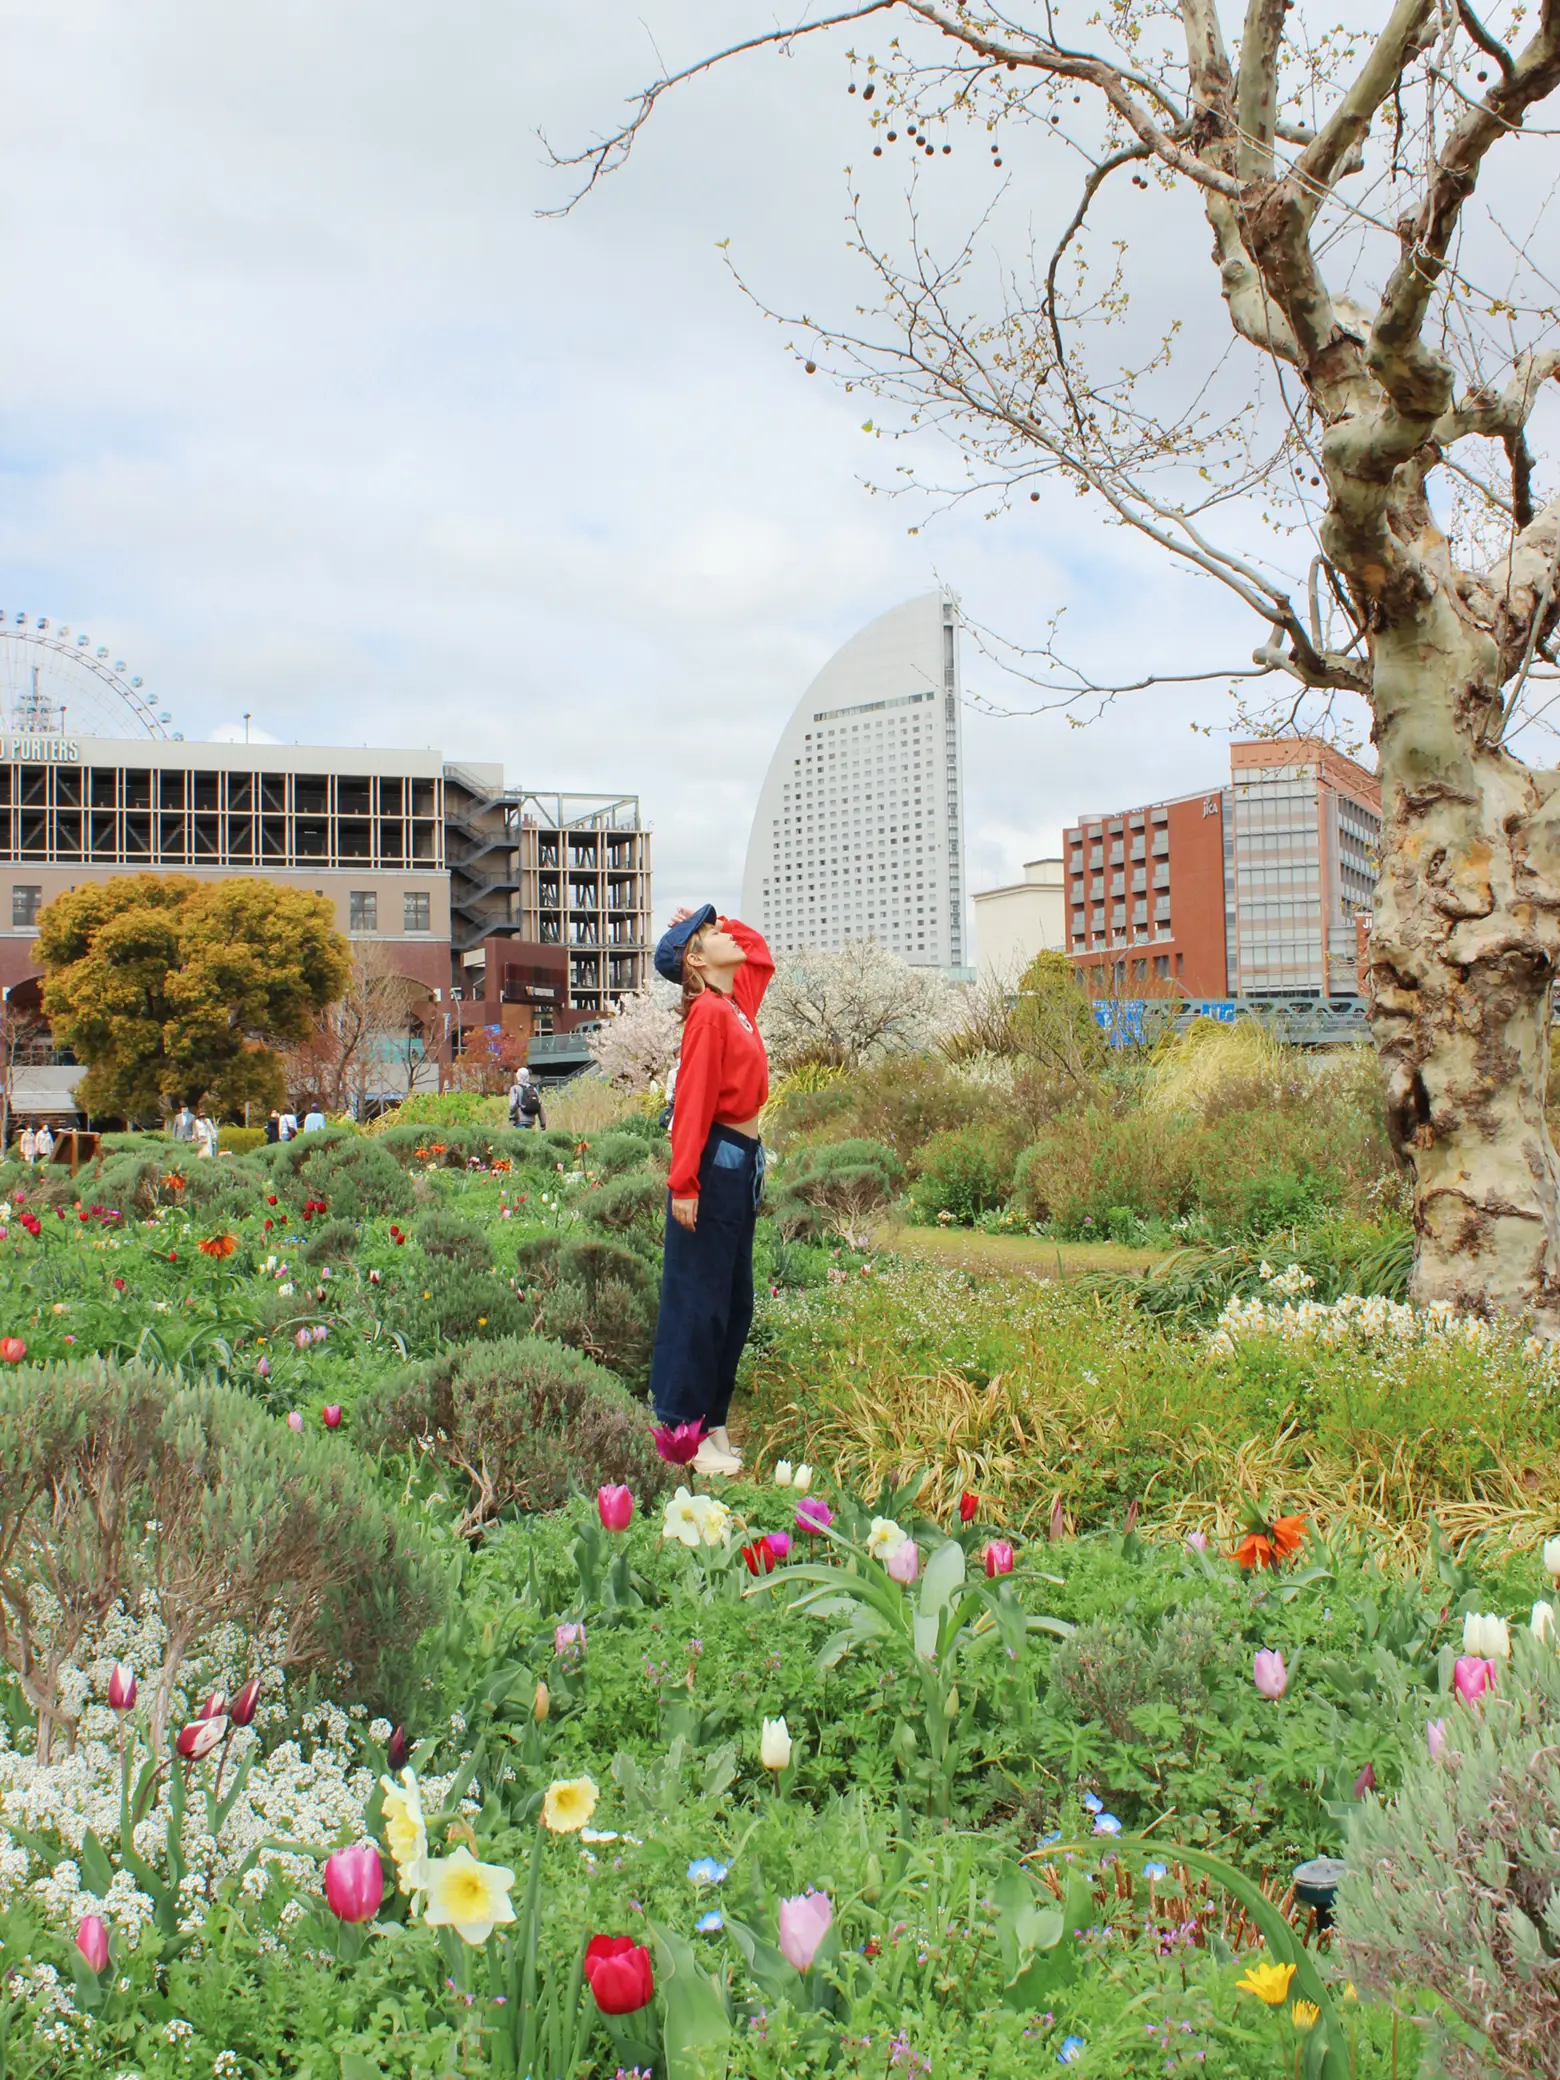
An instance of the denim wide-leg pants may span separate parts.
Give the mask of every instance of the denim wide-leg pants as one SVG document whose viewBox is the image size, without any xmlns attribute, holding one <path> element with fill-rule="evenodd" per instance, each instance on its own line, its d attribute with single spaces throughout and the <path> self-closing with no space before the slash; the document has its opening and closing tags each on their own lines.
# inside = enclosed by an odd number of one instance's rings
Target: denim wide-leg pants
<svg viewBox="0 0 1560 2080">
<path fill-rule="evenodd" d="M 754 1308 L 752 1256 L 756 1215 L 763 1191 L 764 1153 L 762 1142 L 717 1124 L 711 1130 L 701 1159 L 697 1224 L 692 1234 L 672 1218 L 668 1201 L 659 1315 L 651 1368 L 651 1398 L 657 1419 L 668 1426 L 701 1420 L 709 1430 L 725 1424 L 741 1354 L 750 1330 Z"/>
</svg>

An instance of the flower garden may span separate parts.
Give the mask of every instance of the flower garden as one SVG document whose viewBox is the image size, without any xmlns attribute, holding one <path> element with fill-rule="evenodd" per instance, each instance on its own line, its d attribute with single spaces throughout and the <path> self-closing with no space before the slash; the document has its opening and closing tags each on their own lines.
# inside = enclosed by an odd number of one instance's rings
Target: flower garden
<svg viewBox="0 0 1560 2080">
<path fill-rule="evenodd" d="M 184 1164 L 155 1136 L 111 1136 L 95 1168 L 0 1174 L 0 2070 L 3 2080 L 445 2076 L 1003 2080 L 1071 2065 L 1082 2075 L 1535 2075 L 1560 2071 L 1560 1661 L 1553 1629 L 1560 1528 L 1552 1360 L 1520 1334 L 1330 1287 L 1304 1249 L 1255 1251 L 1243 1287 L 1164 1312 L 1159 1280 L 989 1278 L 849 1246 L 826 1221 L 759 1224 L 763 1300 L 736 1412 L 746 1471 L 708 1491 L 689 1475 L 690 1441 L 653 1434 L 640 1399 L 653 1328 L 665 1154 L 653 1119 L 627 1108 L 602 1130 L 537 1134 L 434 1118 Z"/>
</svg>

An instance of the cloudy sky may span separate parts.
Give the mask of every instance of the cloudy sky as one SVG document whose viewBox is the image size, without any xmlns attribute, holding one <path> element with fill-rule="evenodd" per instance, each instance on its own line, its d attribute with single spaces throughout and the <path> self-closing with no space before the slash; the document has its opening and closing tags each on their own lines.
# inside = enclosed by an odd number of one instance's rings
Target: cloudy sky
<svg viewBox="0 0 1560 2080">
<path fill-rule="evenodd" d="M 757 787 L 780 727 L 815 669 L 866 619 L 943 580 L 980 621 L 1032 642 L 1061 608 L 1073 649 L 1104 672 L 1241 660 L 1255 636 L 1238 609 L 1120 536 L 1062 489 L 997 521 L 874 496 L 897 457 L 860 430 L 873 404 L 803 372 L 728 273 L 725 250 L 772 306 L 840 317 L 867 292 L 845 242 L 846 167 L 885 237 L 904 223 L 907 162 L 873 159 L 840 41 L 748 60 L 668 102 L 625 170 L 560 221 L 537 214 L 567 194 L 536 136 L 577 144 L 613 122 L 633 86 L 769 13 L 753 0 L 601 0 L 564 7 L 488 0 L 275 0 L 265 9 L 199 8 L 187 0 L 7 0 L 0 7 L 11 87 L 0 146 L 8 288 L 0 354 L 0 608 L 49 614 L 111 645 L 192 739 L 242 714 L 284 741 L 440 745 L 448 755 L 497 760 L 527 786 L 638 791 L 658 835 L 658 904 L 735 897 Z M 971 883 L 988 887 L 1054 844 L 1073 812 L 1203 787 L 1225 767 L 1225 749 L 1190 726 L 1228 716 L 1213 695 L 1158 694 L 1081 731 L 1061 720 L 965 719 Z M 1007 223 L 1044 235 L 1070 206 L 1076 180 L 1056 159 L 1011 149 L 1002 175 L 976 136 L 924 175 L 922 201 L 934 231 L 967 223 L 1006 182 Z M 1200 267 L 1209 339 L 1225 343 L 1202 227 L 1182 199 L 1152 197 L 1125 231 L 1147 272 Z M 1026 693 L 968 654 L 969 686 L 1008 706 Z"/>
</svg>

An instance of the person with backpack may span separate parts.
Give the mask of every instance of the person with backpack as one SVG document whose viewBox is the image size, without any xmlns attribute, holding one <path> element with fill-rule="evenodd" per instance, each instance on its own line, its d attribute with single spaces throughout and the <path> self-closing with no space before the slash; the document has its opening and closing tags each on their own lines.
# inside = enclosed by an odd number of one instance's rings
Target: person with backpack
<svg viewBox="0 0 1560 2080">
<path fill-rule="evenodd" d="M 509 1093 L 509 1117 L 511 1125 L 521 1129 L 546 1130 L 545 1112 L 539 1087 L 532 1081 L 529 1069 L 523 1066 L 516 1070 L 515 1081 Z"/>
<path fill-rule="evenodd" d="M 656 1420 L 667 1429 L 696 1422 L 703 1431 L 692 1467 L 700 1474 L 735 1475 L 743 1464 L 725 1427 L 736 1374 L 754 1315 L 753 1243 L 766 1166 L 758 1119 L 768 1095 L 768 1056 L 755 1021 L 775 965 L 761 934 L 706 907 L 679 912 L 656 949 L 655 966 L 662 976 L 681 985 L 684 1028 L 671 1120 L 671 1159 L 661 1291 L 650 1384 Z"/>
</svg>

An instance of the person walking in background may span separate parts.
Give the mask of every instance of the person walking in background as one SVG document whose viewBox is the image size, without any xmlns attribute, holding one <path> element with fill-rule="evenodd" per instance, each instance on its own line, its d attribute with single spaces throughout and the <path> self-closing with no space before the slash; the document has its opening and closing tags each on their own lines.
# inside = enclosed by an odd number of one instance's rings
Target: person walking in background
<svg viewBox="0 0 1560 2080">
<path fill-rule="evenodd" d="M 277 1108 L 272 1107 L 270 1111 L 265 1126 L 265 1140 L 267 1144 L 276 1144 L 280 1139 L 280 1114 Z"/>
<path fill-rule="evenodd" d="M 765 1175 L 758 1119 L 768 1094 L 768 1057 L 755 1023 L 775 962 L 757 931 L 706 906 L 679 912 L 656 948 L 655 965 L 662 976 L 681 985 L 684 1028 L 671 1125 L 672 1154 L 659 1314 L 651 1370 L 651 1398 L 658 1422 L 668 1427 L 697 1422 L 704 1431 L 693 1466 L 701 1473 L 734 1475 L 742 1464 L 725 1427 L 737 1369 L 753 1318 L 753 1233 Z"/>
<path fill-rule="evenodd" d="M 327 1122 L 318 1098 L 312 1098 L 303 1123 L 303 1131 L 307 1133 L 325 1130 Z"/>
<path fill-rule="evenodd" d="M 203 1109 L 194 1116 L 193 1127 L 193 1138 L 198 1159 L 210 1159 L 216 1157 L 219 1133 L 216 1122 Z"/>
<path fill-rule="evenodd" d="M 285 1103 L 279 1119 L 278 1134 L 280 1142 L 287 1142 L 298 1134 L 298 1122 L 296 1113 L 289 1098 Z"/>
<path fill-rule="evenodd" d="M 36 1160 L 41 1164 L 46 1164 L 53 1158 L 55 1142 L 51 1129 L 46 1121 L 37 1128 L 35 1143 Z"/>
<path fill-rule="evenodd" d="M 20 1138 L 20 1153 L 22 1161 L 30 1167 L 35 1161 L 37 1156 L 37 1135 L 35 1129 L 29 1124 L 23 1131 Z"/>
<path fill-rule="evenodd" d="M 533 1081 L 528 1067 L 522 1066 L 517 1069 L 514 1083 L 509 1094 L 508 1112 L 511 1126 L 522 1129 L 546 1130 L 545 1113 L 540 1089 Z"/>
<path fill-rule="evenodd" d="M 187 1142 L 195 1138 L 196 1116 L 186 1100 L 174 1116 L 171 1125 L 172 1138 L 180 1142 Z"/>
</svg>

